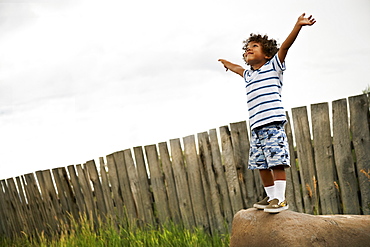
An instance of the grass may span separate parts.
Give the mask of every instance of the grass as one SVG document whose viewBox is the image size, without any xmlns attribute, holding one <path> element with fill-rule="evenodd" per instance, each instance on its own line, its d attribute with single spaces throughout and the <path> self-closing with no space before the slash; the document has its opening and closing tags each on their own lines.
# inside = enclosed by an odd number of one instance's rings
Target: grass
<svg viewBox="0 0 370 247">
<path fill-rule="evenodd" d="M 170 223 L 163 227 L 145 227 L 145 229 L 133 228 L 134 227 L 123 228 L 111 223 L 102 223 L 100 220 L 97 227 L 83 217 L 79 222 L 72 220 L 70 225 L 62 225 L 60 234 L 53 236 L 47 236 L 44 232 L 38 233 L 34 236 L 31 236 L 26 233 L 13 240 L 0 237 L 0 246 L 14 246 L 47 247 L 70 247 L 74 246 L 85 247 L 99 246 L 103 247 L 107 246 L 118 247 L 124 246 L 135 247 L 169 246 L 184 247 L 188 246 L 199 247 L 211 247 L 209 246 L 220 247 L 229 246 L 230 238 L 229 234 L 217 234 L 212 236 L 201 229 L 195 228 L 191 230 L 180 227 Z"/>
</svg>

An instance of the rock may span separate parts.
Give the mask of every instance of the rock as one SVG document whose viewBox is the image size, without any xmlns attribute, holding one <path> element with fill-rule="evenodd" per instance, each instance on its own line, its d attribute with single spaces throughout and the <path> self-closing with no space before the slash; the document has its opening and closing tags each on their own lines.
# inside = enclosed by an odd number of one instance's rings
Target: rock
<svg viewBox="0 0 370 247">
<path fill-rule="evenodd" d="M 370 215 L 332 215 L 318 216 L 294 212 L 289 210 L 274 214 L 265 213 L 264 211 L 253 208 L 239 211 L 234 217 L 232 225 L 232 233 L 230 243 L 230 247 L 263 246 L 324 246 L 370 246 Z"/>
</svg>

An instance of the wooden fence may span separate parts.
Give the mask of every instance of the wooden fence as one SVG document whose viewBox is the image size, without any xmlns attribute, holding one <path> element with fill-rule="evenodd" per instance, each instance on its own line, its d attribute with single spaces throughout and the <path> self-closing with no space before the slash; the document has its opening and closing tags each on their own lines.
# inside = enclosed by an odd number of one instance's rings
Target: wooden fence
<svg viewBox="0 0 370 247">
<path fill-rule="evenodd" d="M 247 170 L 249 147 L 249 138 L 247 124 L 243 121 L 201 133 L 170 141 L 116 152 L 100 159 L 97 165 L 93 159 L 82 165 L 74 165 L 42 171 L 0 181 L 0 236 L 14 237 L 24 232 L 28 234 L 35 234 L 42 231 L 48 235 L 60 231 L 61 224 L 68 224 L 72 217 L 78 219 L 82 214 L 93 222 L 109 220 L 139 226 L 165 224 L 170 221 L 188 228 L 201 227 L 212 233 L 229 231 L 234 214 L 244 208 L 252 207 L 253 203 L 265 196 L 258 171 Z M 329 103 L 324 103 L 311 105 L 311 129 L 306 107 L 292 108 L 292 126 L 290 119 L 285 128 L 290 142 L 291 168 L 287 170 L 287 197 L 291 210 L 312 214 L 370 214 L 370 129 L 368 96 L 364 94 L 332 102 L 332 123 L 329 116 Z"/>
</svg>

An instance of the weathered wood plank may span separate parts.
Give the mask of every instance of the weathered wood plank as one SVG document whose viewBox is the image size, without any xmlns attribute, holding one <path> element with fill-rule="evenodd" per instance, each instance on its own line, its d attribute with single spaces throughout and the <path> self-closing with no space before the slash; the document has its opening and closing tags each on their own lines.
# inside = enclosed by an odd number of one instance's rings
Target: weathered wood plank
<svg viewBox="0 0 370 247">
<path fill-rule="evenodd" d="M 361 200 L 362 212 L 366 215 L 370 215 L 370 150 L 369 115 L 369 106 L 367 96 L 364 94 L 356 96 L 350 97 L 349 96 L 350 119 L 350 123 L 355 154 L 356 156 L 356 165 L 361 196 Z"/>
<path fill-rule="evenodd" d="M 120 219 L 123 219 L 125 215 L 124 210 L 123 200 L 120 188 L 120 186 L 118 178 L 116 165 L 114 157 L 114 153 L 106 156 L 107 161 L 108 173 L 111 186 L 112 194 L 113 194 L 114 202 L 117 212 L 118 215 Z"/>
<path fill-rule="evenodd" d="M 257 200 L 259 201 L 263 199 L 266 195 L 263 184 L 260 174 L 260 171 L 255 169 L 255 170 L 252 171 L 253 173 L 255 183 L 256 187 L 257 195 Z"/>
<path fill-rule="evenodd" d="M 173 169 L 177 192 L 178 197 L 181 216 L 184 226 L 189 229 L 195 225 L 195 220 L 192 205 L 189 189 L 186 169 L 185 168 L 183 153 L 181 148 L 180 139 L 172 139 L 170 141 Z"/>
<path fill-rule="evenodd" d="M 73 214 L 71 215 L 76 219 L 79 217 L 78 208 L 75 202 L 75 198 L 65 167 L 62 167 L 53 169 L 52 170 L 55 182 L 57 186 L 58 192 L 58 196 L 62 203 L 62 207 L 63 209 L 62 211 L 66 218 L 67 219 L 69 214 Z"/>
<path fill-rule="evenodd" d="M 238 178 L 238 176 L 235 164 L 233 148 L 232 147 L 230 132 L 228 126 L 221 126 L 220 129 L 220 134 L 221 138 L 223 159 L 225 166 L 225 171 L 227 182 L 232 209 L 233 215 L 235 215 L 239 210 L 243 209 L 243 204 L 242 195 Z"/>
<path fill-rule="evenodd" d="M 143 225 L 145 221 L 145 218 L 143 204 L 141 196 L 141 194 L 137 172 L 132 155 L 131 150 L 132 149 L 127 149 L 125 150 L 124 151 L 124 155 L 127 172 L 128 176 L 128 180 L 130 185 L 131 192 L 134 204 L 136 208 L 137 213 L 137 217 L 140 225 Z"/>
<path fill-rule="evenodd" d="M 290 118 L 288 112 L 286 112 L 287 122 L 285 126 L 285 129 L 288 140 L 289 145 L 290 161 L 291 168 L 286 169 L 287 181 L 287 185 L 286 194 L 288 202 L 290 206 L 289 209 L 295 211 L 299 212 L 303 212 L 303 204 L 301 190 L 301 186 L 299 178 L 299 172 L 297 171 L 296 160 L 296 153 L 295 155 L 293 136 L 291 126 Z"/>
<path fill-rule="evenodd" d="M 25 186 L 26 188 L 24 176 L 18 176 L 17 178 L 16 176 L 16 181 L 18 189 L 18 192 L 20 196 L 22 202 L 22 206 L 21 204 L 25 217 L 26 221 L 26 225 L 25 228 L 27 231 L 28 229 L 27 234 L 32 235 L 34 232 L 36 228 L 36 226 L 35 221 L 33 216 L 30 217 L 31 214 L 32 215 L 27 199 L 26 192 Z"/>
<path fill-rule="evenodd" d="M 99 159 L 100 169 L 101 183 L 103 194 L 105 206 L 107 210 L 107 217 L 108 217 L 113 220 L 114 212 L 113 197 L 110 185 L 109 183 L 108 174 L 105 168 L 105 162 L 103 157 L 100 157 Z"/>
<path fill-rule="evenodd" d="M 230 197 L 229 196 L 229 192 L 225 173 L 225 169 L 222 163 L 220 148 L 218 139 L 216 129 L 211 129 L 209 132 L 210 141 L 212 156 L 212 160 L 214 167 L 214 171 L 222 203 L 220 204 L 222 207 L 222 213 L 227 224 L 229 230 L 231 230 L 231 226 L 234 214 L 233 214 Z"/>
<path fill-rule="evenodd" d="M 0 234 L 3 236 L 11 237 L 9 233 L 9 227 L 7 221 L 7 212 L 6 203 L 5 188 L 3 187 L 4 183 L 6 185 L 4 178 L 3 180 L 0 180 L 0 221 Z"/>
<path fill-rule="evenodd" d="M 50 170 L 47 170 L 43 171 L 38 171 L 36 172 L 36 176 L 38 180 L 42 195 L 43 199 L 45 203 L 45 207 L 47 211 L 51 218 L 50 220 L 50 224 L 52 224 L 53 229 L 57 229 L 57 225 L 58 223 L 56 219 L 66 221 L 61 209 L 59 203 L 55 188 L 52 179 L 51 175 Z"/>
<path fill-rule="evenodd" d="M 319 213 L 319 206 L 317 192 L 317 183 L 312 144 L 306 106 L 305 107 L 292 108 L 292 112 L 294 127 L 294 131 L 297 148 L 299 167 L 301 180 L 305 212 L 311 214 L 315 213 Z"/>
<path fill-rule="evenodd" d="M 150 189 L 150 185 L 147 171 L 143 152 L 142 147 L 135 147 L 134 150 L 135 158 L 137 169 L 140 190 L 143 203 L 143 206 L 145 218 L 146 223 L 153 226 L 156 224 L 155 220 L 153 208 L 153 195 Z"/>
<path fill-rule="evenodd" d="M 162 142 L 158 144 L 158 146 L 160 157 L 162 163 L 162 167 L 165 179 L 165 184 L 168 197 L 169 204 L 169 208 L 171 215 L 172 221 L 176 224 L 181 224 L 181 216 L 178 199 L 176 190 L 176 186 L 173 173 L 172 166 L 172 162 L 171 162 L 167 144 L 166 142 Z"/>
<path fill-rule="evenodd" d="M 348 122 L 348 118 L 347 99 L 341 99 L 339 100 L 333 101 L 332 105 L 333 119 L 333 143 L 335 163 L 338 175 L 339 185 L 344 214 L 354 214 L 358 215 L 361 214 L 360 205 L 358 195 L 358 189 L 359 191 L 351 147 L 351 140 Z"/>
<path fill-rule="evenodd" d="M 20 199 L 22 204 L 23 210 L 24 210 L 27 203 L 25 194 L 24 194 L 25 192 L 23 186 L 23 184 L 21 180 L 21 177 L 18 176 L 14 179 L 16 179 L 16 182 L 17 186 Z"/>
<path fill-rule="evenodd" d="M 32 217 L 30 217 L 30 213 L 26 198 L 23 184 L 21 178 L 22 177 L 17 177 L 15 178 L 18 190 L 18 194 L 20 199 L 20 209 L 23 215 L 24 222 L 23 226 L 24 230 L 23 231 L 28 233 L 30 234 L 34 231 L 35 227 L 35 225 Z"/>
<path fill-rule="evenodd" d="M 243 195 L 244 206 L 248 208 L 253 207 L 253 205 L 257 200 L 257 194 L 256 187 L 253 174 L 253 171 L 248 169 L 249 154 L 250 144 L 248 134 L 246 121 L 235 123 L 231 123 L 230 125 L 232 142 L 234 154 L 238 175 L 239 180 Z"/>
<path fill-rule="evenodd" d="M 213 224 L 214 220 L 212 219 L 213 211 L 213 207 L 211 197 L 210 187 L 206 177 L 206 173 L 205 168 L 202 162 L 200 155 L 197 155 L 198 165 L 201 179 L 200 179 L 203 189 L 204 199 L 206 207 L 205 210 L 207 212 L 208 220 L 208 232 L 211 234 L 216 232 L 216 226 Z"/>
<path fill-rule="evenodd" d="M 85 201 L 79 181 L 75 168 L 73 165 L 71 165 L 67 167 L 68 173 L 69 173 L 71 182 L 76 200 L 76 202 L 78 209 L 79 213 L 81 216 L 86 215 L 87 217 L 87 210 Z"/>
<path fill-rule="evenodd" d="M 330 214 L 340 214 L 338 202 L 339 199 L 337 187 L 338 182 L 336 178 L 336 170 L 334 164 L 333 150 L 329 114 L 329 103 L 311 104 L 311 114 L 313 134 L 314 151 L 318 184 L 319 199 L 321 207 L 320 213 L 325 215 Z"/>
<path fill-rule="evenodd" d="M 5 178 L 4 180 L 0 180 L 0 184 L 2 195 L 3 200 L 0 200 L 2 203 L 2 209 L 4 213 L 2 215 L 2 220 L 4 223 L 4 228 L 3 226 L 4 231 L 7 236 L 12 237 L 16 236 L 16 234 L 17 230 L 13 219 L 15 217 L 14 216 L 11 211 L 9 212 L 8 212 L 10 207 L 11 208 L 10 204 L 11 200 Z"/>
<path fill-rule="evenodd" d="M 120 190 L 122 194 L 123 201 L 130 224 L 136 224 L 137 220 L 137 212 L 132 194 L 128 175 L 123 151 L 119 151 L 114 153 L 114 158 L 116 166 L 117 171 L 118 181 L 120 185 Z"/>
<path fill-rule="evenodd" d="M 21 232 L 23 227 L 22 223 L 23 223 L 21 211 L 20 211 L 18 206 L 20 202 L 13 178 L 9 178 L 3 184 L 5 195 L 4 195 L 7 199 L 6 206 L 7 204 L 6 211 L 7 217 L 9 221 L 8 220 L 8 225 L 12 232 L 13 236 L 19 236 Z M 50 220 L 50 218 L 47 219 Z"/>
<path fill-rule="evenodd" d="M 146 153 L 147 161 L 149 166 L 151 183 L 152 188 L 154 197 L 154 201 L 157 214 L 159 222 L 162 224 L 169 223 L 167 222 L 171 219 L 171 215 L 168 204 L 168 199 L 167 194 L 164 183 L 164 177 L 160 165 L 156 145 L 150 145 L 144 147 Z"/>
<path fill-rule="evenodd" d="M 101 183 L 99 177 L 96 165 L 94 160 L 91 160 L 86 162 L 85 166 L 91 182 L 93 187 L 94 194 L 95 200 L 94 200 L 97 207 L 96 212 L 97 210 L 97 215 L 101 218 L 99 219 L 105 220 L 107 215 L 107 210 L 105 205 L 103 191 Z"/>
<path fill-rule="evenodd" d="M 30 216 L 33 217 L 35 225 L 34 232 L 35 234 L 38 230 L 40 232 L 44 230 L 47 234 L 50 233 L 47 224 L 47 219 L 44 208 L 44 204 L 43 204 L 40 192 L 35 178 L 33 173 L 29 173 L 24 175 L 25 182 L 25 188 L 28 204 L 30 208 L 31 213 Z"/>
<path fill-rule="evenodd" d="M 235 168 L 236 166 L 237 175 L 240 187 L 242 198 L 243 206 L 245 209 L 247 203 L 246 201 L 247 195 L 247 191 L 245 181 L 244 170 L 248 168 L 245 167 L 245 163 L 242 163 L 246 160 L 242 158 L 242 154 L 240 148 L 241 142 L 239 139 L 239 132 L 238 128 L 237 123 L 231 123 L 230 126 L 232 146 L 234 154 Z M 249 202 L 249 204 L 253 204 L 253 202 Z M 256 202 L 256 200 L 253 201 Z"/>
<path fill-rule="evenodd" d="M 199 151 L 200 161 L 203 166 L 205 172 L 203 182 L 203 186 L 207 186 L 209 189 L 209 193 L 210 197 L 209 204 L 207 204 L 208 212 L 209 219 L 212 231 L 216 231 L 219 233 L 225 233 L 224 224 L 224 218 L 222 214 L 222 203 L 214 171 L 215 171 L 215 167 L 213 165 L 211 146 L 208 134 L 207 132 L 203 132 L 198 134 Z"/>
<path fill-rule="evenodd" d="M 97 222 L 97 214 L 95 205 L 92 193 L 92 189 L 89 182 L 88 175 L 80 164 L 79 163 L 76 167 L 77 172 L 78 176 L 78 180 L 80 185 L 87 211 L 86 210 L 87 215 L 86 215 L 90 221 Z"/>
<path fill-rule="evenodd" d="M 196 226 L 202 227 L 206 230 L 209 230 L 209 226 L 208 217 L 206 209 L 205 197 L 202 183 L 201 178 L 200 170 L 198 162 L 198 156 L 196 150 L 195 139 L 194 135 L 183 137 L 184 145 L 184 152 L 185 160 L 187 168 L 188 181 L 191 199 L 192 199 L 192 203 L 194 215 Z"/>
</svg>

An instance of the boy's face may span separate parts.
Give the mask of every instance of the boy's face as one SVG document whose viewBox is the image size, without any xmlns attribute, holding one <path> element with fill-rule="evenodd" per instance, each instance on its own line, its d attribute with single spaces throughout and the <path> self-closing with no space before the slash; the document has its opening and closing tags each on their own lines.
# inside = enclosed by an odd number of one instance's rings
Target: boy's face
<svg viewBox="0 0 370 247">
<path fill-rule="evenodd" d="M 252 41 L 247 44 L 247 47 L 244 54 L 244 60 L 254 69 L 258 69 L 270 59 L 272 57 L 268 57 L 263 51 L 262 46 L 261 44 L 257 42 Z"/>
</svg>

